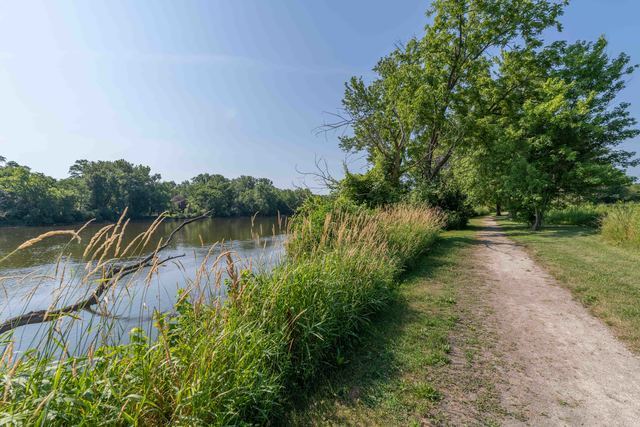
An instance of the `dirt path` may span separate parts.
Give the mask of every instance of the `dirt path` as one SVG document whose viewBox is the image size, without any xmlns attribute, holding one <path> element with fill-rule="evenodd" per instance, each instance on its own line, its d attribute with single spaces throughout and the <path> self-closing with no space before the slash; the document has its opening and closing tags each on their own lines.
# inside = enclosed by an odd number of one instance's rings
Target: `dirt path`
<svg viewBox="0 0 640 427">
<path fill-rule="evenodd" d="M 503 382 L 499 387 L 503 405 L 509 412 L 522 415 L 505 421 L 506 424 L 552 425 L 586 425 L 629 426 L 640 425 L 640 359 L 623 346 L 601 322 L 589 314 L 585 308 L 574 300 L 569 291 L 559 286 L 550 275 L 537 265 L 523 249 L 504 236 L 493 219 L 488 219 L 478 237 L 481 244 L 475 253 L 478 264 L 477 270 L 486 285 L 488 300 L 492 313 L 487 321 L 496 330 Z"/>
</svg>

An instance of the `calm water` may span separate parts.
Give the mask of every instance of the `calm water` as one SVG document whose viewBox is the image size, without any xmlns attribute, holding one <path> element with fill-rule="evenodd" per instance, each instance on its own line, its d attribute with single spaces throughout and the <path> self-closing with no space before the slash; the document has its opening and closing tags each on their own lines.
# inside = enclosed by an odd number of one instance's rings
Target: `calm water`
<svg viewBox="0 0 640 427">
<path fill-rule="evenodd" d="M 66 343 L 70 352 L 83 352 L 91 345 L 126 341 L 129 329 L 140 326 L 151 335 L 155 333 L 151 326 L 154 312 L 171 312 L 178 295 L 178 289 L 190 288 L 194 297 L 219 298 L 225 295 L 224 287 L 212 286 L 218 276 L 224 280 L 226 263 L 214 263 L 222 251 L 230 251 L 238 266 L 257 270 L 268 269 L 278 262 L 283 252 L 284 223 L 276 218 L 259 218 L 218 218 L 202 220 L 188 225 L 178 233 L 161 257 L 180 255 L 186 255 L 159 268 L 159 273 L 148 278 L 149 268 L 129 277 L 107 294 L 105 300 L 94 312 L 82 312 L 75 318 L 69 317 L 59 323 L 57 331 L 52 331 L 50 325 L 31 325 L 15 329 L 13 337 L 18 352 L 36 346 L 42 347 L 46 334 L 58 334 L 57 339 Z M 81 233 L 82 241 L 69 243 L 69 236 L 52 237 L 14 254 L 0 263 L 0 321 L 28 311 L 63 306 L 86 298 L 96 284 L 81 280 L 86 273 L 87 261 L 82 259 L 82 255 L 91 237 L 106 224 L 91 224 Z M 0 228 L 0 259 L 24 242 L 50 230 L 79 229 L 76 225 L 63 227 L 16 227 Z M 152 221 L 136 221 L 129 224 L 122 243 L 123 248 L 136 236 L 148 229 Z M 155 248 L 160 237 L 166 237 L 181 221 L 165 220 L 157 230 L 146 248 Z"/>
</svg>

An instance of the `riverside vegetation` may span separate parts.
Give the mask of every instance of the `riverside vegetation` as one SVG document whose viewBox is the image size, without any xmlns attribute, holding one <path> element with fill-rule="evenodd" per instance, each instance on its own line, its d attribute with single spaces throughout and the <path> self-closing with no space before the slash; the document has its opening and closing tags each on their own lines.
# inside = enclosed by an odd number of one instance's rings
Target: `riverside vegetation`
<svg viewBox="0 0 640 427">
<path fill-rule="evenodd" d="M 353 206 L 329 207 L 317 202 L 295 217 L 287 245 L 287 259 L 271 272 L 256 274 L 238 271 L 230 255 L 226 256 L 228 279 L 223 283 L 203 273 L 197 288 L 227 286 L 227 300 L 213 302 L 189 296 L 202 294 L 188 289 L 176 305 L 177 318 L 156 313 L 157 340 L 150 340 L 139 330 L 132 330 L 129 345 L 98 346 L 81 356 L 69 356 L 53 325 L 48 339 L 63 352 L 60 358 L 33 351 L 15 360 L 9 345 L 2 359 L 0 422 L 10 424 L 143 424 L 227 425 L 241 423 L 263 423 L 282 412 L 288 398 L 313 377 L 324 361 L 335 358 L 341 342 L 352 339 L 373 313 L 383 308 L 393 293 L 398 274 L 434 242 L 443 223 L 443 216 L 430 208 L 403 205 L 373 210 Z M 117 242 L 117 238 L 104 233 L 92 243 L 99 248 L 98 258 L 114 249 L 100 240 Z M 202 265 L 203 271 L 211 271 L 212 266 Z"/>
<path fill-rule="evenodd" d="M 172 314 L 155 313 L 153 335 L 135 328 L 126 344 L 93 346 L 83 355 L 69 353 L 59 325 L 75 321 L 73 313 L 62 312 L 50 326 L 45 352 L 34 350 L 16 358 L 8 336 L 0 370 L 0 424 L 76 424 L 201 425 L 266 424 L 284 417 L 292 396 L 304 393 L 323 367 L 341 363 L 341 349 L 357 340 L 375 312 L 383 311 L 394 294 L 401 273 L 434 243 L 441 228 L 464 228 L 476 206 L 491 206 L 528 225 L 532 233 L 517 223 L 503 222 L 512 237 L 529 245 L 581 299 L 632 343 L 637 339 L 639 303 L 633 277 L 636 258 L 628 248 L 638 243 L 638 207 L 610 203 L 632 201 L 638 194 L 625 170 L 639 163 L 632 152 L 619 149 L 622 143 L 640 134 L 628 105 L 617 99 L 635 68 L 627 54 L 610 55 L 607 40 L 545 43 L 543 31 L 560 26 L 566 0 L 433 0 L 423 35 L 410 39 L 377 62 L 372 79 L 353 77 L 347 82 L 341 108 L 319 131 L 337 132 L 342 150 L 365 155 L 369 169 L 357 174 L 345 167 L 344 179 L 335 179 L 323 169 L 310 173 L 327 185 L 330 195 L 313 198 L 307 190 L 276 190 L 269 181 L 245 177 L 229 180 L 217 175 L 200 175 L 183 184 L 164 183 L 146 167 L 117 162 L 75 162 L 69 179 L 57 181 L 5 160 L 0 170 L 0 215 L 4 223 L 20 220 L 33 223 L 75 220 L 87 216 L 116 221 L 128 207 L 131 217 L 154 215 L 168 208 L 172 216 L 268 214 L 293 212 L 284 261 L 268 273 L 243 268 L 228 250 L 199 268 L 195 281 L 186 282 Z M 117 283 L 123 267 L 137 265 L 139 274 L 151 280 L 165 262 L 152 247 L 149 263 L 135 264 L 116 249 L 126 222 L 109 225 L 89 243 L 87 285 L 90 290 Z M 433 403 L 448 390 L 436 390 L 427 382 L 418 384 L 418 394 Z M 553 226 L 552 222 L 601 225 L 602 239 L 591 227 Z M 437 344 L 446 349 L 445 335 L 453 329 L 442 320 Z M 109 330 L 109 320 L 98 311 L 96 327 Z M 420 317 L 433 315 L 429 305 L 416 304 Z M 429 299 L 428 282 L 421 281 L 420 295 Z M 402 384 L 391 394 L 404 399 Z M 409 420 L 407 413 L 398 413 L 397 420 Z M 457 257 L 455 272 L 464 272 Z M 138 241 L 147 242 L 153 228 Z M 224 298 L 203 298 L 210 293 Z"/>
</svg>

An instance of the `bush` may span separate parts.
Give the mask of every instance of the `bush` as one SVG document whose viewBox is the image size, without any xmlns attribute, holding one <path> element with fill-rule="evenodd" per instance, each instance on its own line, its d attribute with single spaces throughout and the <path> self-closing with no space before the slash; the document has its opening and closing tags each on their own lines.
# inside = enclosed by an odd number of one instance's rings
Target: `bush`
<svg viewBox="0 0 640 427">
<path fill-rule="evenodd" d="M 344 178 L 339 185 L 339 195 L 360 205 L 364 205 L 368 207 L 378 207 L 398 202 L 402 194 L 402 189 L 394 186 L 385 178 L 380 169 L 376 167 L 363 174 L 356 174 L 347 172 Z"/>
<path fill-rule="evenodd" d="M 496 212 L 487 206 L 476 206 L 472 209 L 474 210 L 474 215 L 477 216 L 484 216 L 489 215 Z"/>
<path fill-rule="evenodd" d="M 640 204 L 619 204 L 611 207 L 602 221 L 601 233 L 604 238 L 617 244 L 622 244 L 640 247 Z"/>
<path fill-rule="evenodd" d="M 347 205 L 335 206 L 325 200 L 317 199 L 306 204 L 302 214 L 294 218 L 285 261 L 269 273 L 238 272 L 231 256 L 227 257 L 227 299 L 222 305 L 182 296 L 176 306 L 177 316 L 156 315 L 157 340 L 150 340 L 138 330 L 132 331 L 130 344 L 104 347 L 83 357 L 64 357 L 58 360 L 32 352 L 16 362 L 2 364 L 0 368 L 0 386 L 4 391 L 4 398 L 0 403 L 0 420 L 6 423 L 64 425 L 129 424 L 152 425 L 218 425 L 265 424 L 282 410 L 288 399 L 312 379 L 325 361 L 335 359 L 339 344 L 354 338 L 373 313 L 381 309 L 392 295 L 400 272 L 433 244 L 442 225 L 442 215 L 435 210 L 404 205 L 372 210 Z M 220 286 L 218 282 L 209 282 L 214 275 L 200 274 L 197 289 Z"/>
<path fill-rule="evenodd" d="M 475 212 L 466 194 L 454 185 L 441 182 L 416 187 L 408 196 L 408 200 L 413 203 L 425 203 L 430 206 L 439 208 L 445 215 L 446 229 L 457 229 L 464 228 L 467 224 L 469 219 L 474 216 Z"/>
</svg>

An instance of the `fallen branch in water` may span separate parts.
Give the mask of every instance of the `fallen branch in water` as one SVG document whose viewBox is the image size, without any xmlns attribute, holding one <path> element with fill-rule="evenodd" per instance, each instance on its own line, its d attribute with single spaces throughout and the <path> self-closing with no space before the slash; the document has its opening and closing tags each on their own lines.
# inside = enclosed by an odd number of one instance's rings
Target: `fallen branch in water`
<svg viewBox="0 0 640 427">
<path fill-rule="evenodd" d="M 50 310 L 40 310 L 28 312 L 5 321 L 0 324 L 0 335 L 21 326 L 43 323 L 56 320 L 68 314 L 90 309 L 94 305 L 98 304 L 105 292 L 109 289 L 122 278 L 137 271 L 142 268 L 150 266 L 150 262 L 154 260 L 160 252 L 168 247 L 176 233 L 190 223 L 209 217 L 211 210 L 197 217 L 186 220 L 170 233 L 166 241 L 154 251 L 145 257 L 135 262 L 124 264 L 115 264 L 110 266 L 91 296 L 75 303 L 58 309 Z M 157 262 L 154 266 L 158 266 L 177 258 L 185 256 L 183 255 L 171 256 Z"/>
</svg>

